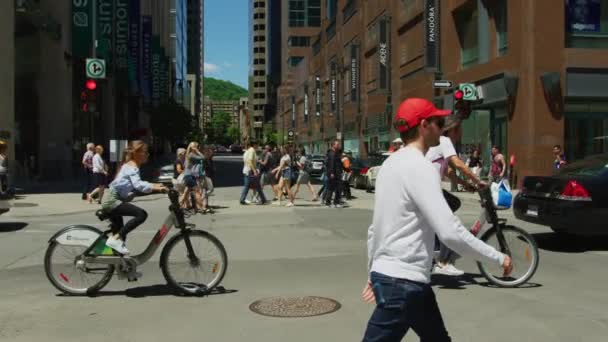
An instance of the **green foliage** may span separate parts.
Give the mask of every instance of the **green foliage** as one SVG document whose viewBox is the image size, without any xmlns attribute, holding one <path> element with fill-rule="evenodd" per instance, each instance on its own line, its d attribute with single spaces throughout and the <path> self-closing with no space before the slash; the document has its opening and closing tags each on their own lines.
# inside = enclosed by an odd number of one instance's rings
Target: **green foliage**
<svg viewBox="0 0 608 342">
<path fill-rule="evenodd" d="M 204 96 L 208 96 L 211 100 L 218 101 L 238 100 L 242 97 L 247 97 L 249 92 L 245 89 L 231 82 L 207 77 L 204 77 Z"/>
<path fill-rule="evenodd" d="M 229 129 L 231 125 L 231 114 L 226 112 L 218 112 L 213 114 L 210 125 L 207 132 L 208 136 L 208 142 L 218 144 L 224 145 L 228 145 L 232 143 L 229 133 Z"/>
<path fill-rule="evenodd" d="M 240 134 L 240 128 L 233 125 L 231 126 L 230 126 L 228 130 L 227 135 L 231 142 L 232 143 L 237 143 L 239 142 Z"/>
<path fill-rule="evenodd" d="M 200 135 L 200 131 L 197 127 L 189 111 L 182 106 L 178 104 L 173 100 L 169 100 L 168 102 L 160 104 L 157 108 L 149 108 L 151 124 L 151 128 L 155 136 L 173 143 L 183 142 L 187 138 L 191 138 Z"/>
<path fill-rule="evenodd" d="M 278 132 L 274 130 L 271 126 L 265 126 L 264 129 L 263 134 L 264 144 L 278 144 Z"/>
</svg>

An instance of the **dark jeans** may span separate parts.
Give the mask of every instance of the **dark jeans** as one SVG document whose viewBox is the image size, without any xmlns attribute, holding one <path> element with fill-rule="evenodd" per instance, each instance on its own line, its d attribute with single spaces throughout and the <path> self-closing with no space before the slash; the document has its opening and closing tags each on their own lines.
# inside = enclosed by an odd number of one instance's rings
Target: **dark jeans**
<svg viewBox="0 0 608 342">
<path fill-rule="evenodd" d="M 341 181 L 338 176 L 337 176 L 332 179 L 330 178 L 328 181 L 328 188 L 326 191 L 325 197 L 325 201 L 326 205 L 331 205 L 332 195 L 334 199 L 333 201 L 334 205 L 337 205 L 341 203 L 340 200 L 340 183 Z"/>
<path fill-rule="evenodd" d="M 346 199 L 350 199 L 352 198 L 350 185 L 349 182 L 350 181 L 342 181 L 342 191 L 343 195 Z"/>
<path fill-rule="evenodd" d="M 401 341 L 411 327 L 419 337 L 421 342 L 440 342 L 451 341 L 445 326 L 433 291 L 430 285 L 407 280 L 394 278 L 379 273 L 371 272 L 371 280 L 377 305 L 375 310 L 370 318 L 363 342 Z"/>
<path fill-rule="evenodd" d="M 267 201 L 263 192 L 261 189 L 260 184 L 258 177 L 256 177 L 252 175 L 246 176 L 248 175 L 244 175 L 244 186 L 241 195 L 240 200 L 240 204 L 245 203 L 246 197 L 251 185 L 253 184 L 258 194 L 261 201 L 261 203 L 266 203 Z"/>
<path fill-rule="evenodd" d="M 0 193 L 3 193 L 7 191 L 8 189 L 8 180 L 7 175 L 0 175 Z"/>
<path fill-rule="evenodd" d="M 114 233 L 119 232 L 122 239 L 126 241 L 127 234 L 136 228 L 140 225 L 146 220 L 148 215 L 146 211 L 130 203 L 124 202 L 110 212 L 111 217 L 110 220 L 112 224 L 112 232 Z M 129 216 L 133 218 L 123 225 L 123 216 Z"/>
</svg>

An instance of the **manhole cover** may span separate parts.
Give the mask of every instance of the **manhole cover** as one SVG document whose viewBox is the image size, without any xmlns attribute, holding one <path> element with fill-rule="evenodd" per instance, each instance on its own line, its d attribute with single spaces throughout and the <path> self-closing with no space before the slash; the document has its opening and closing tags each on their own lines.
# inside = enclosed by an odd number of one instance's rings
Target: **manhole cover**
<svg viewBox="0 0 608 342">
<path fill-rule="evenodd" d="M 250 310 L 256 313 L 267 316 L 292 318 L 293 317 L 309 317 L 322 315 L 332 313 L 340 309 L 341 304 L 333 299 L 311 296 L 305 297 L 277 297 L 262 299 L 255 302 L 250 305 Z"/>
<path fill-rule="evenodd" d="M 13 207 L 24 207 L 22 208 L 29 207 L 34 207 L 38 206 L 38 204 L 32 203 L 24 203 L 16 202 L 18 203 L 13 203 Z"/>
</svg>

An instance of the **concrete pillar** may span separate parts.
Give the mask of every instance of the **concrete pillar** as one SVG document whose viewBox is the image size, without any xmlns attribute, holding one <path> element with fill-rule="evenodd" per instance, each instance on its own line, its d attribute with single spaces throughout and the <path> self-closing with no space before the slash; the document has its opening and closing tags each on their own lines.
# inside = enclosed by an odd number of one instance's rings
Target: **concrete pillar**
<svg viewBox="0 0 608 342">
<path fill-rule="evenodd" d="M 41 178 L 48 180 L 67 180 L 73 177 L 72 170 L 73 121 L 72 94 L 72 66 L 67 64 L 64 58 L 64 52 L 71 51 L 71 1 L 57 1 L 45 0 L 40 2 L 40 7 L 43 13 L 47 13 L 61 25 L 62 36 L 60 40 L 53 39 L 51 35 L 44 31 L 40 32 L 40 57 L 39 76 L 37 84 L 39 97 L 40 129 L 39 152 L 38 158 Z"/>
<path fill-rule="evenodd" d="M 8 152 L 9 160 L 13 161 L 15 154 L 15 107 L 14 103 L 15 95 L 14 81 L 15 75 L 15 51 L 14 30 L 15 20 L 14 1 L 0 1 L 0 42 L 2 42 L 2 49 L 0 49 L 0 138 L 8 143 L 9 147 Z M 10 171 L 12 176 L 16 170 L 11 166 Z M 15 163 L 9 162 L 12 166 Z"/>
</svg>

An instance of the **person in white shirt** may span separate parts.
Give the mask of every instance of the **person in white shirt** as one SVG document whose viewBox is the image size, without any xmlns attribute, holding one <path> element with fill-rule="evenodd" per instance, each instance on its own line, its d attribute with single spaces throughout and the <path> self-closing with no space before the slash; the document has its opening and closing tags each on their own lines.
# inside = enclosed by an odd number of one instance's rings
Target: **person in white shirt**
<svg viewBox="0 0 608 342">
<path fill-rule="evenodd" d="M 256 192 L 257 190 L 258 195 L 261 200 L 260 204 L 264 205 L 267 201 L 263 192 L 260 187 L 259 176 L 259 172 L 257 169 L 257 156 L 256 152 L 257 142 L 251 140 L 248 144 L 248 148 L 243 157 L 244 166 L 242 172 L 244 176 L 244 186 L 241 195 L 240 200 L 240 204 L 245 205 L 250 204 L 246 199 L 247 194 L 252 183 Z"/>
<path fill-rule="evenodd" d="M 427 153 L 426 158 L 433 163 L 439 174 L 442 179 L 447 176 L 455 183 L 461 185 L 466 189 L 474 191 L 475 189 L 471 184 L 457 176 L 455 170 L 459 171 L 475 185 L 483 188 L 488 185 L 474 174 L 459 157 L 454 147 L 453 142 L 459 143 L 462 135 L 461 120 L 458 115 L 451 115 L 446 118 L 446 123 L 444 129 L 444 135 L 440 137 L 440 144 L 435 147 L 431 147 Z M 444 244 L 440 242 L 440 251 L 435 264 L 431 273 L 452 276 L 459 276 L 464 274 L 464 272 L 455 267 L 456 254 Z M 447 191 L 443 190 L 443 194 L 451 210 L 454 212 L 460 207 L 461 203 L 459 199 Z"/>
<path fill-rule="evenodd" d="M 451 341 L 445 326 L 430 283 L 430 278 L 435 234 L 449 247 L 461 254 L 502 266 L 506 275 L 510 274 L 512 267 L 511 259 L 473 236 L 449 208 L 442 194 L 440 177 L 430 161 L 425 158 L 428 148 L 439 145 L 445 118 L 451 111 L 437 109 L 431 102 L 424 99 L 411 98 L 404 101 L 398 109 L 394 122 L 406 146 L 392 154 L 384 163 L 377 177 L 373 220 L 368 232 L 368 269 L 370 277 L 362 293 L 363 300 L 377 304 L 367 326 L 363 341 L 400 341 L 411 327 L 423 341 Z"/>
<path fill-rule="evenodd" d="M 97 202 L 101 205 L 104 192 L 107 182 L 106 178 L 108 174 L 108 169 L 106 164 L 102 156 L 104 152 L 104 147 L 98 144 L 95 148 L 96 154 L 93 156 L 92 163 L 93 180 L 94 190 L 86 196 L 90 204 L 92 203 L 94 195 L 98 195 Z"/>
</svg>

